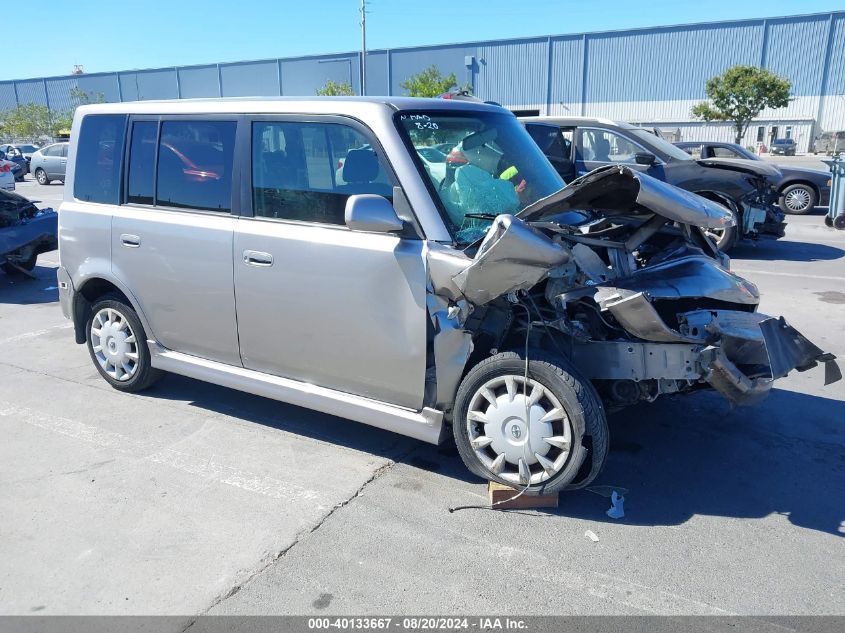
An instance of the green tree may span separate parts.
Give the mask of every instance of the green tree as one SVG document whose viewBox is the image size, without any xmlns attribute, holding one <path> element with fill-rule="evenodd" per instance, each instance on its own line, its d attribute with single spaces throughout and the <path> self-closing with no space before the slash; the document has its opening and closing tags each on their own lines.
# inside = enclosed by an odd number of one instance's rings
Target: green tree
<svg viewBox="0 0 845 633">
<path fill-rule="evenodd" d="M 409 96 L 416 97 L 436 97 L 448 91 L 457 85 L 457 80 L 454 72 L 445 77 L 436 66 L 432 65 L 419 73 L 411 76 L 401 83 L 401 87 L 406 90 Z"/>
<path fill-rule="evenodd" d="M 330 79 L 328 79 L 324 86 L 316 91 L 316 94 L 320 96 L 351 96 L 355 94 L 351 85 L 347 82 L 336 82 Z"/>
<path fill-rule="evenodd" d="M 47 106 L 33 103 L 18 104 L 15 108 L 6 111 L 0 115 L 4 122 L 4 132 L 7 136 L 18 139 L 37 140 L 41 138 L 54 136 L 60 120 L 60 114 L 50 110 Z"/>
<path fill-rule="evenodd" d="M 705 92 L 709 101 L 696 104 L 691 110 L 691 116 L 707 121 L 728 121 L 733 123 L 735 131 L 735 143 L 740 144 L 751 121 L 765 109 L 786 107 L 790 102 L 791 82 L 767 70 L 753 66 L 738 65 L 727 69 L 723 74 L 709 78 L 705 86 Z"/>
</svg>

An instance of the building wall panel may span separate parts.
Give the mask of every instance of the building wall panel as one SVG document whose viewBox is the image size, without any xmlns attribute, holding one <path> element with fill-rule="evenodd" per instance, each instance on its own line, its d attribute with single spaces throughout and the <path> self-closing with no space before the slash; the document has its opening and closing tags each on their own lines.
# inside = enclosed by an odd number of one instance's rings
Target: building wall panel
<svg viewBox="0 0 845 633">
<path fill-rule="evenodd" d="M 76 76 L 75 83 L 79 89 L 87 94 L 92 101 L 96 101 L 101 94 L 105 102 L 120 102 L 120 94 L 116 77 L 113 72 L 108 74 L 84 75 Z"/>
<path fill-rule="evenodd" d="M 548 39 L 498 43 L 478 46 L 478 56 L 476 61 L 478 68 L 475 94 L 482 99 L 505 103 L 515 108 L 545 103 L 548 84 Z"/>
<path fill-rule="evenodd" d="M 281 94 L 279 79 L 279 70 L 277 60 L 268 61 L 250 62 L 220 65 L 220 72 L 222 91 L 222 96 L 226 97 L 249 96 L 277 96 Z"/>
<path fill-rule="evenodd" d="M 767 46 L 765 56 L 765 67 L 774 72 L 790 79 L 793 94 L 800 96 L 818 95 L 822 81 L 824 58 L 826 54 L 829 18 L 824 16 L 806 18 L 768 21 Z"/>
<path fill-rule="evenodd" d="M 71 94 L 74 89 L 79 87 L 78 81 L 74 78 L 59 78 L 46 80 L 47 93 L 51 109 L 58 111 L 68 111 L 74 108 L 77 103 L 72 99 Z M 91 97 L 96 101 L 96 95 L 91 94 Z"/>
<path fill-rule="evenodd" d="M 367 73 L 366 82 L 368 95 L 389 95 L 388 64 L 389 55 L 386 51 L 376 51 L 367 54 Z"/>
<path fill-rule="evenodd" d="M 171 99 L 178 98 L 177 89 L 177 79 L 175 69 L 140 71 L 133 73 L 135 76 L 138 100 L 148 100 Z"/>
<path fill-rule="evenodd" d="M 704 85 L 707 79 L 736 64 L 758 64 L 763 35 L 761 22 L 701 25 L 621 33 L 587 35 L 587 102 L 684 100 L 700 100 L 704 98 Z"/>
<path fill-rule="evenodd" d="M 181 98 L 191 98 L 216 97 L 220 96 L 218 70 L 216 65 L 209 65 L 207 66 L 191 67 L 178 69 L 178 75 L 180 92 Z"/>
<path fill-rule="evenodd" d="M 551 38 L 552 51 L 551 58 L 550 96 L 548 108 L 548 115 L 580 115 L 583 80 L 583 46 L 584 38 L 580 36 Z"/>
<path fill-rule="evenodd" d="M 468 83 L 474 83 L 475 78 L 473 69 L 465 66 L 465 57 L 470 56 L 477 57 L 478 52 L 476 46 L 447 46 L 435 48 L 395 50 L 391 52 L 392 68 L 392 78 L 391 95 L 407 95 L 407 91 L 401 87 L 401 83 L 430 66 L 435 65 L 444 76 L 454 72 L 458 86 Z"/>
<path fill-rule="evenodd" d="M 294 60 L 282 60 L 282 93 L 286 96 L 314 96 L 317 90 L 323 87 L 329 79 L 339 83 L 351 83 L 356 94 L 360 94 L 360 67 L 358 55 L 352 53 L 348 55 L 319 58 L 306 58 Z"/>
<path fill-rule="evenodd" d="M 17 93 L 18 103 L 23 104 L 33 103 L 43 105 L 47 105 L 47 95 L 45 89 L 45 82 L 42 80 L 27 80 L 25 81 L 16 81 L 15 85 Z"/>
<path fill-rule="evenodd" d="M 17 104 L 14 82 L 8 81 L 10 82 L 0 82 L 0 111 L 14 108 Z"/>
</svg>

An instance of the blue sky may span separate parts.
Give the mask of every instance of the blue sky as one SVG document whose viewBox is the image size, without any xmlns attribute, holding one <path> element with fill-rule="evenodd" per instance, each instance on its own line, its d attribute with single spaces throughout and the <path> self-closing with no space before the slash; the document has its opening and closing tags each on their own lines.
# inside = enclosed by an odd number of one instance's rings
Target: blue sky
<svg viewBox="0 0 845 633">
<path fill-rule="evenodd" d="M 49 3 L 39 14 L 41 23 L 50 29 L 27 38 L 24 29 L 15 29 L 26 49 L 24 54 L 7 55 L 0 69 L 0 80 L 68 74 L 75 64 L 82 64 L 86 72 L 94 72 L 350 51 L 360 48 L 358 0 L 142 0 L 77 0 Z M 845 10 L 845 0 L 578 0 L 371 0 L 367 19 L 369 48 L 381 48 L 551 34 L 622 29 L 638 27 Z"/>
</svg>

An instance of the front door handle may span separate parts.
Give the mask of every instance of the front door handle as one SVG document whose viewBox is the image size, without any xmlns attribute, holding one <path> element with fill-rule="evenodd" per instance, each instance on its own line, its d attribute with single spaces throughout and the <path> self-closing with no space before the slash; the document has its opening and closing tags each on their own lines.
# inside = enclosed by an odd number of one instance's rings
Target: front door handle
<svg viewBox="0 0 845 633">
<path fill-rule="evenodd" d="M 243 259 L 245 264 L 253 266 L 259 266 L 268 267 L 273 265 L 273 256 L 269 253 L 250 250 L 245 250 L 243 253 Z"/>
<path fill-rule="evenodd" d="M 126 247 L 133 248 L 137 248 L 140 246 L 141 240 L 139 236 L 130 234 L 121 234 L 120 236 L 121 244 Z"/>
</svg>

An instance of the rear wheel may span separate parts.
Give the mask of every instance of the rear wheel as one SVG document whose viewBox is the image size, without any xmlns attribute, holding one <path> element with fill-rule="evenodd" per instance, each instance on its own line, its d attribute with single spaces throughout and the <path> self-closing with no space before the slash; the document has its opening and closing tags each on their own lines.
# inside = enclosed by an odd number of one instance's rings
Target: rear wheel
<svg viewBox="0 0 845 633">
<path fill-rule="evenodd" d="M 161 377 L 162 372 L 151 366 L 150 352 L 146 343 L 146 336 L 137 314 L 117 296 L 107 295 L 94 303 L 87 324 L 87 346 L 91 357 L 99 373 L 111 386 L 120 391 L 135 392 L 146 389 Z"/>
<path fill-rule="evenodd" d="M 518 353 L 508 352 L 491 357 L 475 366 L 463 380 L 457 394 L 453 427 L 457 448 L 466 466 L 476 475 L 519 489 L 526 488 L 528 494 L 556 493 L 566 488 L 586 486 L 600 471 L 608 450 L 608 435 L 606 419 L 600 400 L 591 384 L 559 360 L 537 355 L 529 363 L 527 380 L 524 360 Z M 583 474 L 575 486 L 571 486 L 579 474 Z M 581 468 L 588 461 L 585 474 Z"/>
<path fill-rule="evenodd" d="M 810 213 L 815 208 L 817 201 L 817 197 L 813 188 L 805 184 L 794 184 L 783 189 L 779 201 L 779 205 L 786 214 L 803 215 Z"/>
<path fill-rule="evenodd" d="M 37 168 L 34 175 L 39 185 L 47 185 L 51 182 L 45 171 L 41 168 Z"/>
</svg>

